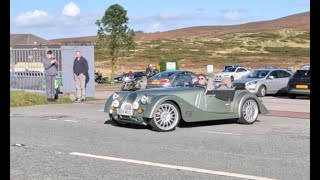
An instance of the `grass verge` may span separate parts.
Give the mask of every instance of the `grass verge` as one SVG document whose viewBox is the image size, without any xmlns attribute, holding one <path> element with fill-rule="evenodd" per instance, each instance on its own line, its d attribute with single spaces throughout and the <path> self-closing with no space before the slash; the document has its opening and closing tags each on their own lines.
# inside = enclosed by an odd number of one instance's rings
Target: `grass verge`
<svg viewBox="0 0 320 180">
<path fill-rule="evenodd" d="M 22 91 L 11 91 L 10 94 L 10 107 L 29 106 L 37 105 L 52 104 L 64 104 L 73 103 L 73 101 L 68 97 L 60 95 L 58 100 L 54 102 L 48 102 L 46 97 L 44 94 L 34 93 Z M 92 97 L 88 97 L 87 99 L 86 97 L 86 101 L 93 101 L 100 100 Z"/>
</svg>

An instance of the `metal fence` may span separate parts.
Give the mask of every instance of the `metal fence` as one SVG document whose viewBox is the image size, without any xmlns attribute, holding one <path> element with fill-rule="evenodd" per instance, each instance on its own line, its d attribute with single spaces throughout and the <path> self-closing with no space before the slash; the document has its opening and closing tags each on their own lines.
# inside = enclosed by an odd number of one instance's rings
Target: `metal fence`
<svg viewBox="0 0 320 180">
<path fill-rule="evenodd" d="M 10 89 L 19 89 L 30 90 L 45 91 L 44 68 L 42 63 L 42 59 L 46 56 L 47 49 L 11 49 L 10 52 Z M 61 71 L 61 48 L 57 49 L 51 49 L 55 58 L 58 60 L 58 71 Z"/>
</svg>

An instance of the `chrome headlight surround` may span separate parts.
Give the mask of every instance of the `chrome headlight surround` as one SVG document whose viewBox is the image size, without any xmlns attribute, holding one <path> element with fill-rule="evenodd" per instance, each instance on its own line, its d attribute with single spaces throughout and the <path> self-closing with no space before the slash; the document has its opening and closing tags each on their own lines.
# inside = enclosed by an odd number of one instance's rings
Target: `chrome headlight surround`
<svg viewBox="0 0 320 180">
<path fill-rule="evenodd" d="M 144 94 L 144 96 L 143 94 L 140 100 L 142 104 L 146 104 L 147 103 L 149 99 L 147 95 Z"/>
<path fill-rule="evenodd" d="M 253 81 L 251 82 L 250 82 L 245 85 L 247 89 L 251 90 L 255 90 L 257 88 L 256 85 L 258 81 Z"/>
<path fill-rule="evenodd" d="M 138 102 L 134 102 L 132 105 L 133 109 L 135 109 L 135 110 L 139 108 L 139 103 Z"/>
<path fill-rule="evenodd" d="M 118 93 L 113 93 L 112 97 L 114 101 L 115 100 L 116 100 L 120 97 Z"/>
<path fill-rule="evenodd" d="M 254 81 L 247 83 L 246 86 L 249 86 L 257 84 L 258 81 Z"/>
</svg>

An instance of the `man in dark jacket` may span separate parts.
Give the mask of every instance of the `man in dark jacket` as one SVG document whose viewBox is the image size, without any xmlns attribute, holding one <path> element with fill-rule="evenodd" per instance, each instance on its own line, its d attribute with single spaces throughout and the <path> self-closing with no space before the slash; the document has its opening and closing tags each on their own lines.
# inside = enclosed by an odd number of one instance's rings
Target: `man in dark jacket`
<svg viewBox="0 0 320 180">
<path fill-rule="evenodd" d="M 149 64 L 146 68 L 146 76 L 147 78 L 152 77 L 152 64 Z"/>
<path fill-rule="evenodd" d="M 82 56 L 81 55 L 80 51 L 76 51 L 76 58 L 74 59 L 74 63 L 73 67 L 74 77 L 76 84 L 76 97 L 77 97 L 76 101 L 84 101 L 86 97 L 86 88 L 85 90 L 86 82 L 86 77 L 88 73 L 88 64 L 86 59 Z"/>
<path fill-rule="evenodd" d="M 55 97 L 55 83 L 57 72 L 58 63 L 56 59 L 52 56 L 52 51 L 51 50 L 47 51 L 46 57 L 43 58 L 42 62 L 45 69 L 45 74 L 44 72 L 46 84 L 46 90 L 47 100 L 50 101 L 54 101 Z"/>
</svg>

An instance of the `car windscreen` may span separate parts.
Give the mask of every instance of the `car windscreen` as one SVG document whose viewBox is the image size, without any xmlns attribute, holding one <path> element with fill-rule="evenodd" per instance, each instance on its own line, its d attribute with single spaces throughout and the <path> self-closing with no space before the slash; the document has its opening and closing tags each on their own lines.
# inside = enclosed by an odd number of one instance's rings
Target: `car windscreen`
<svg viewBox="0 0 320 180">
<path fill-rule="evenodd" d="M 300 70 L 296 71 L 296 73 L 292 76 L 295 78 L 300 78 L 301 77 L 306 78 L 310 78 L 310 70 Z"/>
<path fill-rule="evenodd" d="M 152 77 L 153 78 L 167 78 L 176 73 L 174 72 L 164 72 L 160 73 Z"/>
<path fill-rule="evenodd" d="M 230 67 L 226 69 L 222 72 L 235 72 L 236 68 L 232 67 Z"/>
<path fill-rule="evenodd" d="M 258 79 L 263 78 L 271 71 L 265 70 L 258 70 L 256 71 L 255 71 L 251 73 L 250 73 L 245 77 L 248 78 L 260 78 Z"/>
</svg>

